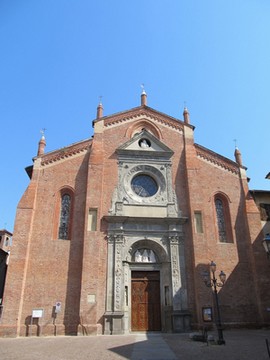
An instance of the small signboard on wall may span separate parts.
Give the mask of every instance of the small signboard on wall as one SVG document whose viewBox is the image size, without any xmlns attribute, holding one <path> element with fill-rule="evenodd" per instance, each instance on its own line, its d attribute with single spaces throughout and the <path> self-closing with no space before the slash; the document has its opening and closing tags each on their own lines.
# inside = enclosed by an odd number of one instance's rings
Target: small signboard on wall
<svg viewBox="0 0 270 360">
<path fill-rule="evenodd" d="M 213 321 L 212 308 L 213 307 L 203 307 L 202 309 L 202 313 L 203 321 L 208 322 L 209 322 Z"/>
<path fill-rule="evenodd" d="M 44 309 L 33 309 L 32 312 L 32 318 L 42 318 L 43 316 Z"/>
<path fill-rule="evenodd" d="M 32 309 L 32 313 L 30 326 L 31 326 L 30 336 L 32 336 L 33 321 L 37 327 L 37 336 L 41 336 L 42 330 L 42 320 L 40 320 L 41 323 L 39 324 L 39 319 L 42 319 L 44 315 L 44 309 Z"/>
<path fill-rule="evenodd" d="M 61 311 L 61 302 L 59 301 L 57 301 L 55 305 L 55 313 L 60 313 Z"/>
</svg>

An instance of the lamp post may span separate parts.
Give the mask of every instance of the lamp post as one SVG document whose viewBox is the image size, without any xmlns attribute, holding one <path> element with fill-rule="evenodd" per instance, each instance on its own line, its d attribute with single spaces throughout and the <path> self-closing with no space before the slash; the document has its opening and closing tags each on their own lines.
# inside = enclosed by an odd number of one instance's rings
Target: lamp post
<svg viewBox="0 0 270 360">
<path fill-rule="evenodd" d="M 209 287 L 213 288 L 216 305 L 216 310 L 217 314 L 216 323 L 218 334 L 218 339 L 217 343 L 220 345 L 224 344 L 225 346 L 225 341 L 223 337 L 223 329 L 222 331 L 220 312 L 218 296 L 217 287 L 222 287 L 224 284 L 226 280 L 226 275 L 222 270 L 219 275 L 220 282 L 218 282 L 218 280 L 215 275 L 216 269 L 216 264 L 212 261 L 211 260 L 210 267 L 210 272 L 212 276 L 210 276 L 210 281 L 208 275 L 208 271 L 204 276 L 204 282 L 207 287 Z"/>
<path fill-rule="evenodd" d="M 268 233 L 267 233 L 264 238 L 262 242 L 262 244 L 267 254 L 268 258 L 270 257 L 270 234 Z"/>
</svg>

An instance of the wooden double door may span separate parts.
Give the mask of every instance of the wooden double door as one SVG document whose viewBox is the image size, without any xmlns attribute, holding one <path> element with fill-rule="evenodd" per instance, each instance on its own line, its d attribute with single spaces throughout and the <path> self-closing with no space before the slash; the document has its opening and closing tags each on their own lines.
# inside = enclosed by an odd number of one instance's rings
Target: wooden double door
<svg viewBox="0 0 270 360">
<path fill-rule="evenodd" d="M 159 271 L 132 271 L 132 280 L 131 289 L 132 299 L 131 303 L 132 307 L 131 325 L 132 331 L 161 331 L 161 320 L 160 297 L 160 275 Z"/>
</svg>

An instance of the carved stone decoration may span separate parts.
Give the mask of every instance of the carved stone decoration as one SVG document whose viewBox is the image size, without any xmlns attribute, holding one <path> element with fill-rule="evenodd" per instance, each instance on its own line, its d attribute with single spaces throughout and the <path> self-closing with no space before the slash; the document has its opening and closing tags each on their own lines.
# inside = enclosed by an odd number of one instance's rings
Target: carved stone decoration
<svg viewBox="0 0 270 360">
<path fill-rule="evenodd" d="M 112 235 L 108 235 L 107 238 L 109 244 L 114 244 L 115 238 L 115 236 L 111 234 Z"/>
<path fill-rule="evenodd" d="M 124 206 L 129 205 L 136 204 L 162 206 L 167 205 L 169 217 L 177 217 L 180 213 L 178 209 L 177 197 L 172 186 L 171 163 L 167 163 L 160 167 L 154 165 L 139 164 L 131 166 L 123 166 L 123 162 L 119 163 L 118 185 L 113 194 L 111 204 L 111 208 L 109 212 L 112 215 L 124 215 Z M 157 184 L 158 190 L 155 195 L 148 197 L 139 197 L 133 190 L 131 184 L 133 178 L 139 174 L 144 174 L 152 177 Z"/>
<path fill-rule="evenodd" d="M 114 311 L 120 311 L 121 309 L 121 294 L 122 274 L 122 241 L 116 241 L 115 244 L 115 280 L 114 299 Z"/>
<path fill-rule="evenodd" d="M 108 224 L 108 260 L 107 275 L 106 316 L 111 318 L 109 326 L 105 321 L 106 333 L 129 332 L 131 327 L 132 311 L 132 277 L 137 272 L 157 272 L 160 280 L 158 292 L 161 298 L 162 320 L 162 329 L 179 331 L 180 326 L 176 325 L 182 321 L 182 311 L 186 312 L 187 307 L 186 294 L 185 265 L 182 226 L 186 220 L 180 216 L 176 194 L 173 187 L 171 157 L 174 153 L 154 136 L 144 131 L 140 134 L 136 135 L 116 150 L 118 161 L 118 182 L 112 195 L 111 206 L 108 216 L 104 217 Z M 144 148 L 140 141 L 145 138 L 149 140 L 149 148 Z"/>
<path fill-rule="evenodd" d="M 172 282 L 173 302 L 173 306 L 174 310 L 181 310 L 181 295 L 180 291 L 181 283 L 180 273 L 179 254 L 179 238 L 176 236 L 172 236 L 174 237 L 170 237 L 170 242 L 171 264 L 171 272 Z"/>
<path fill-rule="evenodd" d="M 173 201 L 173 194 L 171 180 L 172 179 L 171 172 L 171 164 L 167 164 L 165 165 L 166 169 L 166 175 L 168 191 L 168 202 L 172 203 Z"/>
<path fill-rule="evenodd" d="M 140 251 L 138 249 L 135 254 L 135 262 L 142 262 L 142 255 Z"/>
<path fill-rule="evenodd" d="M 116 216 L 134 215 L 138 210 L 137 206 L 150 207 L 155 207 L 153 216 L 164 217 L 177 217 L 179 214 L 177 200 L 172 184 L 172 167 L 171 158 L 174 152 L 152 134 L 144 129 L 118 148 L 116 151 L 118 159 L 118 183 L 112 198 L 109 214 Z M 145 141 L 149 146 L 146 150 L 143 146 Z"/>
<path fill-rule="evenodd" d="M 115 237 L 115 241 L 118 243 L 122 244 L 122 246 L 123 246 L 125 242 L 125 238 L 123 234 L 117 234 Z"/>
<path fill-rule="evenodd" d="M 149 258 L 149 262 L 151 263 L 155 263 L 156 261 L 156 257 L 154 251 L 150 250 Z"/>
<path fill-rule="evenodd" d="M 116 187 L 113 192 L 112 198 L 111 201 L 111 207 L 109 211 L 110 216 L 111 215 L 115 215 L 116 213 L 116 207 L 117 201 L 118 191 Z"/>
<path fill-rule="evenodd" d="M 134 261 L 136 262 L 149 263 L 156 263 L 156 256 L 153 250 L 145 249 L 138 249 L 135 253 L 134 257 Z"/>
<path fill-rule="evenodd" d="M 117 233 L 113 232 L 107 236 L 108 246 L 108 270 L 107 293 L 107 311 L 113 312 L 117 312 L 122 311 L 123 302 L 122 289 L 124 273 L 123 268 L 123 261 L 122 256 L 123 248 L 125 244 L 125 236 L 121 233 Z"/>
<path fill-rule="evenodd" d="M 136 204 L 140 203 L 145 204 L 160 204 L 165 205 L 167 197 L 166 186 L 166 181 L 164 176 L 160 170 L 156 166 L 152 165 L 143 164 L 139 164 L 132 167 L 127 170 L 129 171 L 123 171 L 123 187 L 126 194 L 125 197 L 129 199 L 129 204 Z M 155 195 L 148 197 L 141 197 L 136 194 L 132 188 L 131 184 L 133 179 L 137 176 L 143 174 L 150 177 L 157 183 L 158 190 Z"/>
</svg>

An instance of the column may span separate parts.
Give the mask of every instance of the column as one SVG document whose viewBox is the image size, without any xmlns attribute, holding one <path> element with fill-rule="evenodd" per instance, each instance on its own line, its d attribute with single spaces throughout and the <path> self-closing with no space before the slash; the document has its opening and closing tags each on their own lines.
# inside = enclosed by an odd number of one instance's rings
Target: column
<svg viewBox="0 0 270 360">
<path fill-rule="evenodd" d="M 187 307 L 187 299 L 186 278 L 184 248 L 183 238 L 178 235 L 174 235 L 169 237 L 170 246 L 171 266 L 172 295 L 173 313 L 172 312 L 173 331 L 178 332 L 184 332 L 190 330 L 190 321 L 191 315 Z"/>
</svg>

